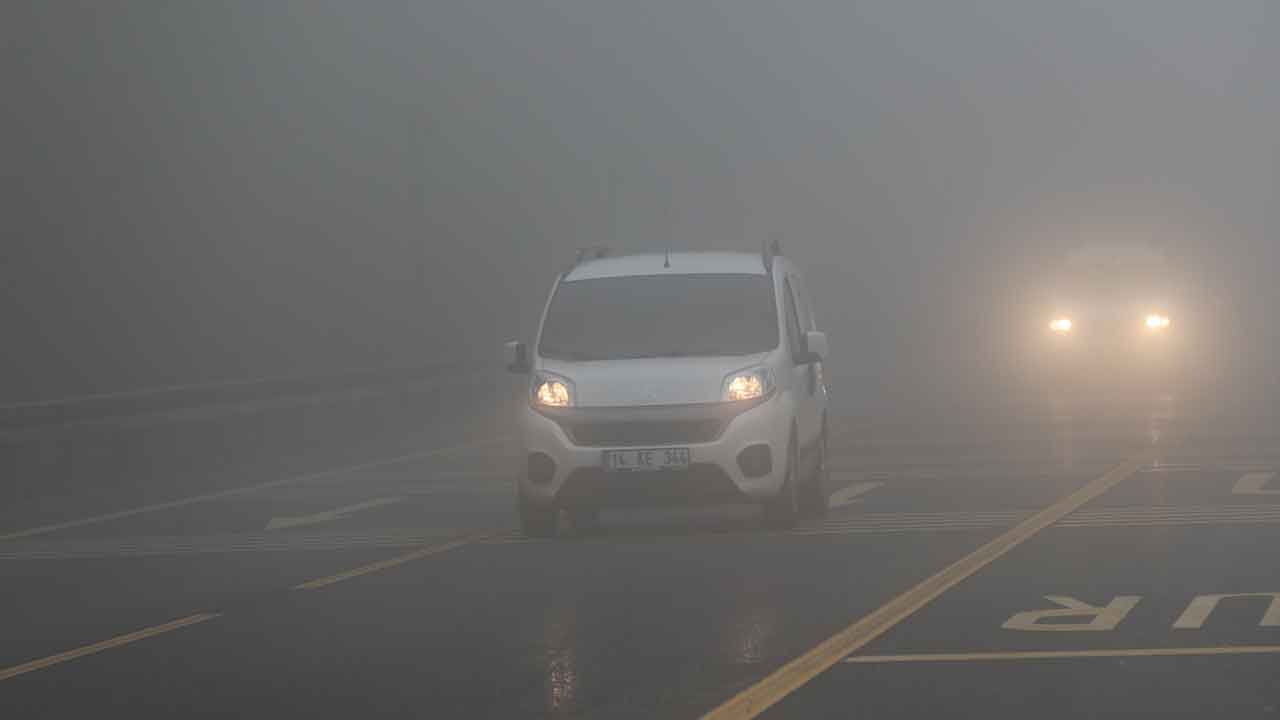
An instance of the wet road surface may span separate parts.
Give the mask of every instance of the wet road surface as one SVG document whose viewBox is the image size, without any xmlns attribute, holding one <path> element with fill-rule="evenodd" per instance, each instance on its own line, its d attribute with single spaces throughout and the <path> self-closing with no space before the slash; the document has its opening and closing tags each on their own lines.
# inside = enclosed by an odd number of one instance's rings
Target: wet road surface
<svg viewBox="0 0 1280 720">
<path fill-rule="evenodd" d="M 515 532 L 510 480 L 523 458 L 490 405 L 442 420 L 425 400 L 419 414 L 396 412 L 398 430 L 344 446 L 342 422 L 272 465 L 273 436 L 265 435 L 251 465 L 236 465 L 237 447 L 171 464 L 118 492 L 68 492 L 44 503 L 38 491 L 6 509 L 0 537 L 0 717 L 65 717 L 107 709 L 122 716 L 679 717 L 1023 716 L 1092 717 L 1139 713 L 1274 717 L 1280 704 L 1280 574 L 1273 549 L 1280 538 L 1280 454 L 1266 426 L 1200 428 L 1160 402 L 1121 414 L 1053 411 L 990 423 L 966 417 L 911 427 L 846 416 L 834 425 L 829 513 L 787 532 L 763 532 L 752 508 L 605 513 L 603 528 L 587 536 L 535 542 Z"/>
</svg>

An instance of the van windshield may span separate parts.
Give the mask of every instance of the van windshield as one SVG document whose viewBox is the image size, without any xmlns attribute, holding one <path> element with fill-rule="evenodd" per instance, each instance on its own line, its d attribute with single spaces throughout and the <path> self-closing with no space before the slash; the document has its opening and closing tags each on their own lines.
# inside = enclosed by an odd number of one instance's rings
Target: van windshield
<svg viewBox="0 0 1280 720">
<path fill-rule="evenodd" d="M 704 274 L 692 275 L 634 276 L 569 281 L 560 283 L 546 317 L 538 350 L 543 357 L 572 361 L 588 361 L 633 358 L 750 355 L 768 351 L 780 345 L 772 284 L 767 275 Z"/>
</svg>

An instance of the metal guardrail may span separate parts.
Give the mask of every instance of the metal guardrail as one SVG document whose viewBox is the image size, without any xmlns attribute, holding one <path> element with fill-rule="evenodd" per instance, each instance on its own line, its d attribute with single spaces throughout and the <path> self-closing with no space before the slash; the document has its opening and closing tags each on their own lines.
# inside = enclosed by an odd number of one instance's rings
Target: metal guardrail
<svg viewBox="0 0 1280 720">
<path fill-rule="evenodd" d="M 161 387 L 0 405 L 0 430 L 29 429 L 181 410 L 213 405 L 401 385 L 436 378 L 447 378 L 475 372 L 458 364 L 433 365 L 393 368 L 369 368 L 325 374 L 280 377 Z"/>
</svg>

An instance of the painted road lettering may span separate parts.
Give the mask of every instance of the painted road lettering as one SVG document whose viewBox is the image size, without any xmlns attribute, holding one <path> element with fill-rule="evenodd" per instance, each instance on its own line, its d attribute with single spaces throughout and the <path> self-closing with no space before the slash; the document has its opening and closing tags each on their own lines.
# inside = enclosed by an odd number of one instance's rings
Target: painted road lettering
<svg viewBox="0 0 1280 720">
<path fill-rule="evenodd" d="M 1132 595 L 1117 596 L 1104 606 L 1094 606 L 1069 596 L 1048 595 L 1044 598 L 1061 607 L 1026 611 L 1015 614 L 1001 626 L 1006 630 L 1048 632 L 1109 631 L 1115 629 L 1141 601 L 1142 596 Z M 1176 630 L 1200 630 L 1222 601 L 1248 600 L 1255 601 L 1268 600 L 1268 606 L 1259 623 L 1258 627 L 1280 627 L 1280 592 L 1256 592 L 1252 593 L 1212 594 L 1196 596 L 1171 626 Z M 1075 618 L 1078 622 L 1044 622 Z"/>
<path fill-rule="evenodd" d="M 1008 630 L 1050 632 L 1110 631 L 1114 629 L 1141 600 L 1141 596 L 1118 596 L 1106 605 L 1098 607 L 1068 596 L 1049 595 L 1044 598 L 1061 607 L 1056 608 L 1021 612 L 1013 616 L 1001 626 Z M 1077 618 L 1079 622 L 1041 622 L 1050 619 L 1065 619 Z"/>
<path fill-rule="evenodd" d="M 1253 600 L 1262 599 L 1270 600 L 1267 610 L 1259 623 L 1259 627 L 1280 627 L 1280 593 L 1243 593 L 1241 594 L 1222 594 L 1204 595 L 1196 597 L 1173 625 L 1173 629 L 1200 629 L 1222 600 L 1249 599 Z"/>
</svg>

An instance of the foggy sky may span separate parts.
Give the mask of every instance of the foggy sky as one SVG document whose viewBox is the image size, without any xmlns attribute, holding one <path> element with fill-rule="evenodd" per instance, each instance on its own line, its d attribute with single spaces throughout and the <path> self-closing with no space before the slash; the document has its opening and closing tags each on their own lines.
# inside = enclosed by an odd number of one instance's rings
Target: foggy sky
<svg viewBox="0 0 1280 720">
<path fill-rule="evenodd" d="M 1277 304 L 1280 92 L 1280 11 L 1264 0 L 1097 2 L 564 2 L 469 0 L 462 2 L 6 3 L 1 11 L 4 94 L 3 401 L 188 382 L 434 362 L 495 361 L 502 339 L 529 336 L 549 284 L 579 246 L 605 242 L 627 250 L 756 248 L 773 232 L 807 273 L 839 363 L 831 372 L 856 383 L 948 364 L 967 369 L 985 364 L 1009 308 L 1067 245 L 1096 238 L 1141 237 L 1164 245 L 1220 299 L 1224 325 L 1249 328 L 1253 352 L 1280 344 L 1265 310 Z"/>
</svg>

